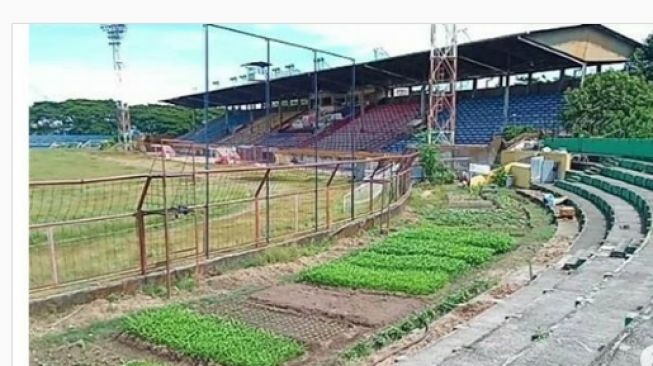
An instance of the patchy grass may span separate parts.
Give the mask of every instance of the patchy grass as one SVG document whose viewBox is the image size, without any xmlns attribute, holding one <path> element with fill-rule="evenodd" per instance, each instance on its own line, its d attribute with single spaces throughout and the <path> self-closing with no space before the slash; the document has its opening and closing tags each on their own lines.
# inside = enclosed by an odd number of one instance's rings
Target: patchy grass
<svg viewBox="0 0 653 366">
<path fill-rule="evenodd" d="M 178 290 L 183 291 L 191 292 L 192 291 L 196 288 L 197 284 L 192 276 L 186 276 L 186 277 L 179 279 L 175 284 L 175 286 Z"/>
<path fill-rule="evenodd" d="M 50 334 L 44 336 L 36 340 L 32 341 L 30 347 L 42 347 L 44 348 L 51 345 L 57 346 L 58 345 L 78 343 L 89 343 L 110 337 L 118 332 L 120 328 L 120 319 L 112 319 L 112 320 L 96 322 L 87 327 L 70 329 L 63 332 Z"/>
<path fill-rule="evenodd" d="M 30 180 L 45 180 L 68 179 L 87 178 L 117 175 L 123 175 L 145 173 L 148 171 L 133 165 L 120 163 L 118 156 L 114 153 L 103 152 L 78 149 L 31 149 L 29 152 L 30 172 Z M 140 158 L 145 161 L 152 160 L 144 156 Z M 110 157 L 115 157 L 115 159 L 110 159 Z"/>
</svg>

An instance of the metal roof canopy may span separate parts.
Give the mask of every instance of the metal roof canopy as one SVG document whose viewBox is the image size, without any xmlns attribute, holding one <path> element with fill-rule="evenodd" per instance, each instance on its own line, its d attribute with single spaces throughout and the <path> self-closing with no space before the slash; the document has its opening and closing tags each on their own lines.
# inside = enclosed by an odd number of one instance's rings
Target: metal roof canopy
<svg viewBox="0 0 653 366">
<path fill-rule="evenodd" d="M 579 67 L 584 63 L 591 65 L 598 62 L 588 62 L 529 38 L 529 35 L 555 31 L 574 30 L 585 27 L 600 31 L 620 42 L 626 43 L 634 49 L 639 43 L 601 25 L 592 24 L 533 31 L 466 43 L 458 46 L 458 80 L 465 80 L 488 77 L 563 69 L 564 68 Z M 429 66 L 429 51 L 421 51 L 379 60 L 356 64 L 356 87 L 377 86 L 386 88 L 425 84 L 428 78 Z M 214 90 L 209 93 L 209 106 L 239 105 L 262 103 L 265 98 L 265 83 L 258 82 Z M 313 93 L 313 71 L 270 80 L 270 100 L 305 98 Z M 351 65 L 317 71 L 320 91 L 343 93 L 351 90 Z M 163 100 L 172 104 L 194 108 L 203 107 L 204 92 Z"/>
</svg>

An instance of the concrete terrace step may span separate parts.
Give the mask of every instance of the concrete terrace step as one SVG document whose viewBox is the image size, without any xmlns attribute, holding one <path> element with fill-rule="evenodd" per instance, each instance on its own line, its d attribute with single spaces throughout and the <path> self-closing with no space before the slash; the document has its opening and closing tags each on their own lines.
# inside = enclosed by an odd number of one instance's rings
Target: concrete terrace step
<svg viewBox="0 0 653 366">
<path fill-rule="evenodd" d="M 602 169 L 603 176 L 589 176 L 582 173 L 574 172 L 572 173 L 580 178 L 583 183 L 588 184 L 619 197 L 623 199 L 634 208 L 640 217 L 640 225 L 643 235 L 647 234 L 650 228 L 651 220 L 651 207 L 653 207 L 653 192 L 647 189 L 630 184 L 624 180 L 620 180 L 609 176 L 609 171 Z M 649 183 L 644 181 L 638 181 L 643 185 Z M 624 178 L 630 177 L 630 175 L 626 174 Z"/>
<path fill-rule="evenodd" d="M 631 239 L 640 240 L 643 238 L 639 213 L 633 206 L 623 199 L 590 185 L 583 183 L 574 183 L 583 189 L 603 199 L 614 211 L 614 223 L 612 228 L 606 237 L 605 244 L 611 244 L 616 245 L 623 239 Z"/>
<path fill-rule="evenodd" d="M 569 273 L 553 269 L 546 271 L 532 284 L 518 291 L 502 303 L 490 309 L 469 323 L 469 327 L 455 333 L 407 360 L 402 365 L 568 365 L 589 365 L 599 354 L 602 344 L 606 344 L 623 329 L 623 314 L 652 293 L 646 292 L 653 283 L 646 281 L 639 283 L 637 293 L 630 299 L 620 299 L 624 294 L 615 297 L 612 292 L 626 291 L 628 286 L 623 284 L 634 280 L 629 276 L 621 276 L 618 281 L 610 281 L 627 262 L 605 256 L 592 256 L 583 266 Z M 641 238 L 639 216 L 635 208 L 622 199 L 583 183 L 567 183 L 586 191 L 606 202 L 612 207 L 616 223 L 607 234 L 607 240 L 615 241 L 622 238 L 636 240 Z M 555 187 L 546 187 L 557 193 L 566 195 L 580 207 L 585 209 L 587 230 L 581 232 L 574 247 L 590 232 L 593 236 L 594 243 L 584 243 L 584 246 L 595 247 L 600 243 L 604 228 L 597 228 L 592 224 L 606 220 L 596 207 L 576 195 Z"/>
<path fill-rule="evenodd" d="M 517 291 L 505 300 L 471 320 L 467 326 L 440 340 L 415 355 L 400 362 L 401 365 L 499 365 L 531 343 L 531 337 L 538 332 L 539 327 L 551 327 L 563 319 L 575 308 L 578 297 L 587 292 L 583 277 L 586 271 L 580 271 L 581 275 L 569 275 L 565 272 L 552 268 L 543 273 L 529 285 Z M 582 253 L 593 249 L 600 243 L 605 235 L 606 225 L 605 218 L 596 206 L 589 201 L 551 185 L 545 187 L 554 194 L 567 196 L 584 215 L 585 225 L 574 241 L 570 253 Z M 609 271 L 615 267 L 615 261 L 608 261 L 595 269 L 602 276 L 607 263 Z M 558 288 L 564 281 L 569 281 L 568 289 L 581 288 L 579 291 L 568 290 L 563 287 Z"/>
</svg>

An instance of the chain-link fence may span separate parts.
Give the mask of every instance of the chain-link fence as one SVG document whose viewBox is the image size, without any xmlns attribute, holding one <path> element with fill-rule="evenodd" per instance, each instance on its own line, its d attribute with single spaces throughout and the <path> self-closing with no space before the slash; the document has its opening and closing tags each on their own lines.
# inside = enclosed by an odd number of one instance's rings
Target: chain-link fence
<svg viewBox="0 0 653 366">
<path fill-rule="evenodd" d="M 202 263 L 227 253 L 256 247 L 338 228 L 350 221 L 386 210 L 410 189 L 410 168 L 415 156 L 409 155 L 300 164 L 231 167 L 217 170 L 196 170 L 195 156 L 190 154 L 176 159 L 194 159 L 184 171 L 166 172 L 165 161 L 175 158 L 159 158 L 162 168 L 149 174 L 96 179 L 40 182 L 30 182 L 30 288 L 32 292 L 86 285 L 91 282 L 146 274 L 163 269 Z"/>
</svg>

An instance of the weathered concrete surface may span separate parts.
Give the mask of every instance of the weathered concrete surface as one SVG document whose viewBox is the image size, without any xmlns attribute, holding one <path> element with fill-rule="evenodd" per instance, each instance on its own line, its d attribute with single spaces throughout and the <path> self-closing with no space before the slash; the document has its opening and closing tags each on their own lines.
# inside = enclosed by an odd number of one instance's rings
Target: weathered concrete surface
<svg viewBox="0 0 653 366">
<path fill-rule="evenodd" d="M 625 268 L 625 260 L 599 256 L 598 249 L 604 234 L 605 220 L 596 207 L 586 200 L 562 191 L 576 203 L 586 216 L 586 224 L 571 251 L 588 250 L 596 251 L 597 255 L 569 275 L 557 269 L 551 269 L 545 272 L 532 284 L 515 293 L 501 304 L 488 310 L 469 323 L 468 327 L 454 333 L 399 363 L 406 365 L 589 365 L 624 328 L 624 316 L 629 312 L 648 302 L 653 294 L 653 252 L 653 246 L 647 246 L 634 256 Z M 615 209 L 616 222 L 605 241 L 611 242 L 630 238 L 641 239 L 641 224 L 636 210 L 623 200 L 590 186 L 576 183 L 603 198 Z M 560 190 L 553 186 L 551 191 Z"/>
</svg>

